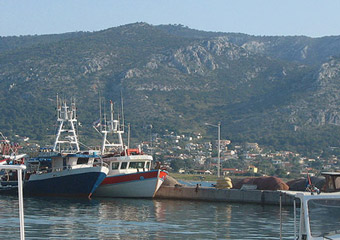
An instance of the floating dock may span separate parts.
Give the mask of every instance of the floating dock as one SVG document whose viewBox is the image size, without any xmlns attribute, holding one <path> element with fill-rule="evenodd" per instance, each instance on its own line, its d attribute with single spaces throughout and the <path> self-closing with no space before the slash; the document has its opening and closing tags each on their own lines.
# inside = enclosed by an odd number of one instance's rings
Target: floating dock
<svg viewBox="0 0 340 240">
<path fill-rule="evenodd" d="M 242 203 L 248 203 L 268 205 L 280 205 L 280 195 L 281 199 L 282 205 L 287 205 L 292 206 L 294 200 L 294 196 L 296 192 L 284 191 L 257 190 L 224 189 L 218 189 L 211 187 L 191 187 L 181 185 L 183 186 L 162 186 L 158 191 L 155 196 L 156 199 L 168 199 L 187 200 L 208 201 L 212 201 Z"/>
</svg>

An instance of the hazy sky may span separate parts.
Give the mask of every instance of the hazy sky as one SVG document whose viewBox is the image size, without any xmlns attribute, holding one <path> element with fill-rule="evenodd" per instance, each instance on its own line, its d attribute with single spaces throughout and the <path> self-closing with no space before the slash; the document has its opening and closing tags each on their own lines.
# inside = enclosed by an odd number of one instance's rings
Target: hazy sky
<svg viewBox="0 0 340 240">
<path fill-rule="evenodd" d="M 238 32 L 256 35 L 305 35 L 315 37 L 334 35 L 340 35 L 340 0 L 224 0 L 90 0 L 0 0 L 0 36 L 25 35 L 60 33 L 76 31 L 95 31 L 135 22 L 146 22 L 154 25 L 163 24 L 182 24 L 191 28 L 210 31 L 233 32 Z"/>
</svg>

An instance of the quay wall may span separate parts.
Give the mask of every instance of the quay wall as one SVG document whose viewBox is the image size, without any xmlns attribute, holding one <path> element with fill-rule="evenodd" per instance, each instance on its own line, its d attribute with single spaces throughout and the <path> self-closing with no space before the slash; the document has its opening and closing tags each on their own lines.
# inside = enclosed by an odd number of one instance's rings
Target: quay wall
<svg viewBox="0 0 340 240">
<path fill-rule="evenodd" d="M 293 195 L 288 193 L 279 191 L 259 190 L 251 190 L 229 189 L 219 189 L 207 187 L 203 187 L 195 188 L 197 187 L 175 186 L 161 186 L 154 198 L 161 199 L 168 199 L 187 200 L 210 201 L 232 202 L 237 203 L 251 203 L 269 205 L 280 205 L 280 194 L 282 201 L 282 205 L 288 205 L 292 206 L 294 198 Z"/>
</svg>

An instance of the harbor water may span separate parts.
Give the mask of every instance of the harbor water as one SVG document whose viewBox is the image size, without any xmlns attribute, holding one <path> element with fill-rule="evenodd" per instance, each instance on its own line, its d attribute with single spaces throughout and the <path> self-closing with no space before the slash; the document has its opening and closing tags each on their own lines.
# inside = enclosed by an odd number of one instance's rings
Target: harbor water
<svg viewBox="0 0 340 240">
<path fill-rule="evenodd" d="M 253 204 L 233 204 L 218 202 L 184 201 L 167 200 L 137 199 L 98 199 L 86 200 L 58 198 L 24 198 L 25 230 L 26 239 L 241 239 L 280 239 L 280 211 L 278 206 L 264 206 Z M 0 196 L 0 239 L 20 239 L 18 211 L 18 199 L 14 196 Z M 285 207 L 282 216 L 283 222 L 283 239 L 293 239 L 293 208 Z"/>
</svg>

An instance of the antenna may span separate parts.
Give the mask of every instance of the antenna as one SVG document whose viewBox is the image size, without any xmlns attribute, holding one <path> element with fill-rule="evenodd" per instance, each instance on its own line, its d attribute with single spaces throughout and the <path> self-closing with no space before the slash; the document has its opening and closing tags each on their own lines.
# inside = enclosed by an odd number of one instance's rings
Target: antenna
<svg viewBox="0 0 340 240">
<path fill-rule="evenodd" d="M 121 130 L 120 119 L 120 115 L 118 112 L 117 117 L 117 121 L 118 127 L 117 125 L 117 130 Z M 123 130 L 124 130 L 124 129 L 123 128 Z"/>
<path fill-rule="evenodd" d="M 6 141 L 7 140 L 3 134 L 2 133 L 1 131 L 0 134 L 4 141 Z"/>
<path fill-rule="evenodd" d="M 99 93 L 99 105 L 100 117 L 99 121 L 100 123 L 100 131 L 102 131 L 102 102 L 100 94 L 100 91 Z"/>
<path fill-rule="evenodd" d="M 130 123 L 128 123 L 128 150 L 130 147 Z"/>
<path fill-rule="evenodd" d="M 110 102 L 110 107 L 111 121 L 110 120 L 111 124 L 111 129 L 113 132 L 114 128 L 114 105 L 111 99 Z"/>
<path fill-rule="evenodd" d="M 56 100 L 57 106 L 57 118 L 58 120 L 61 116 L 60 114 L 61 106 L 60 101 L 58 93 L 57 94 L 56 98 L 57 102 Z"/>
<path fill-rule="evenodd" d="M 104 131 L 107 131 L 107 124 L 106 113 L 104 113 L 103 118 L 104 124 L 103 125 Z"/>
<path fill-rule="evenodd" d="M 122 131 L 124 131 L 125 124 L 124 113 L 124 106 L 123 101 L 122 90 L 121 92 L 121 107 L 122 121 Z"/>
</svg>

